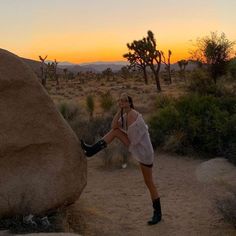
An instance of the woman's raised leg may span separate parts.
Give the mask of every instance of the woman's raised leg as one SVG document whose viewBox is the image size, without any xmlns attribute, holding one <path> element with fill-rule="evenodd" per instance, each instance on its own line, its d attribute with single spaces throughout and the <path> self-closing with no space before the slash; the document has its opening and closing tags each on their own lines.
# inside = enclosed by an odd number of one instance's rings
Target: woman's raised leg
<svg viewBox="0 0 236 236">
<path fill-rule="evenodd" d="M 94 155 L 103 149 L 107 147 L 107 144 L 111 143 L 114 139 L 114 138 L 118 138 L 124 145 L 129 146 L 129 140 L 127 134 L 118 128 L 117 129 L 113 129 L 108 132 L 103 138 L 96 143 L 92 145 L 90 145 L 86 144 L 82 139 L 81 142 L 81 146 L 84 151 L 85 155 L 88 157 L 90 157 Z"/>
<path fill-rule="evenodd" d="M 113 129 L 108 132 L 102 139 L 108 144 L 112 142 L 115 138 L 119 139 L 125 146 L 129 146 L 130 142 L 126 133 L 121 130 L 122 129 L 116 128 L 118 129 Z"/>
</svg>

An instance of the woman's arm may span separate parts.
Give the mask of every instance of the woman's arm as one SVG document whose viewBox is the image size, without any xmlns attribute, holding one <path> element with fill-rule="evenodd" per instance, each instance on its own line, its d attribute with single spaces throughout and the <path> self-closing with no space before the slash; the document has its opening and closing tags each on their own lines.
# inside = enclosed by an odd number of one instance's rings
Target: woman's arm
<svg viewBox="0 0 236 236">
<path fill-rule="evenodd" d="M 111 128 L 114 129 L 120 128 L 119 122 L 118 121 L 121 116 L 121 110 L 118 110 L 113 119 L 111 124 Z"/>
</svg>

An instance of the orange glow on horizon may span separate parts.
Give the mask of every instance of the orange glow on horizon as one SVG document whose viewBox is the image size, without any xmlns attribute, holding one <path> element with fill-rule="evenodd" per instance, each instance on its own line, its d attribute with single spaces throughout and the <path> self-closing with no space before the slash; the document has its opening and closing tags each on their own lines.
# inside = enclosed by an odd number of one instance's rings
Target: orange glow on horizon
<svg viewBox="0 0 236 236">
<path fill-rule="evenodd" d="M 94 51 L 90 50 L 81 52 L 77 51 L 73 52 L 74 51 L 66 52 L 57 52 L 53 50 L 51 51 L 44 52 L 36 49 L 34 53 L 30 53 L 24 57 L 35 60 L 39 61 L 39 55 L 43 56 L 48 55 L 48 59 L 50 60 L 54 60 L 55 59 L 59 62 L 63 62 L 65 61 L 78 64 L 81 63 L 88 63 L 100 61 L 103 62 L 109 62 L 124 61 L 125 63 L 126 59 L 122 55 L 128 52 L 127 48 L 123 47 L 125 48 L 117 48 L 111 49 L 107 48 L 101 49 Z M 184 59 L 188 59 L 190 57 L 189 50 L 188 48 L 183 48 L 183 45 L 182 47 L 178 47 L 174 48 L 168 47 L 163 48 L 162 50 L 167 59 L 169 48 L 172 52 L 171 59 L 171 63 L 175 63 L 180 60 Z"/>
<path fill-rule="evenodd" d="M 236 9 L 236 1 L 231 0 L 221 1 L 203 1 L 157 1 L 151 0 L 135 2 L 131 0 L 109 1 L 108 0 L 100 1 L 51 0 L 51 1 L 42 0 L 40 1 L 1 1 L 1 8 L 0 21 L 1 31 L 0 46 L 22 57 L 37 60 L 39 55 L 43 56 L 48 55 L 48 60 L 67 61 L 73 63 L 86 63 L 100 61 L 125 61 L 123 54 L 127 52 L 126 44 L 147 36 L 147 31 L 151 30 L 154 34 L 157 43 L 158 49 L 163 51 L 167 56 L 168 50 L 172 50 L 171 63 L 176 63 L 178 60 L 190 58 L 189 51 L 193 48 L 190 44 L 197 39 L 208 35 L 212 32 L 224 32 L 229 40 L 233 42 L 236 38 L 235 24 L 236 20 L 235 7 Z"/>
</svg>

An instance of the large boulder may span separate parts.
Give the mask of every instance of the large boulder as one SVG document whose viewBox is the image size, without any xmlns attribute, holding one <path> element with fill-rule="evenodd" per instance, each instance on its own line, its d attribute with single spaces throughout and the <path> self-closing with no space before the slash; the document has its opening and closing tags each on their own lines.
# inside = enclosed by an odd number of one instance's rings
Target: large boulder
<svg viewBox="0 0 236 236">
<path fill-rule="evenodd" d="M 41 214 L 61 206 L 72 203 L 77 200 L 86 184 L 87 169 L 87 165 L 76 136 L 57 110 L 49 96 L 39 82 L 35 75 L 27 65 L 17 56 L 5 50 L 0 49 L 0 217 L 18 214 Z"/>
<path fill-rule="evenodd" d="M 236 166 L 235 166 L 226 159 L 224 158 L 214 158 L 207 161 L 202 162 L 198 167 L 196 170 L 196 176 L 199 181 L 205 183 L 215 184 L 219 184 L 227 187 L 230 189 L 236 189 Z"/>
</svg>

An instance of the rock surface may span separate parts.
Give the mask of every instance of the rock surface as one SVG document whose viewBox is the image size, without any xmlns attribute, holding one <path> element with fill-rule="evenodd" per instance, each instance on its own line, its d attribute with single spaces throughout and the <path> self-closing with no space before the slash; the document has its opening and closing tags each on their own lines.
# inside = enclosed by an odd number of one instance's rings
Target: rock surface
<svg viewBox="0 0 236 236">
<path fill-rule="evenodd" d="M 29 67 L 17 56 L 5 50 L 0 49 L 0 217 L 5 216 L 11 216 L 17 214 L 40 214 L 61 206 L 72 203 L 77 200 L 86 184 L 87 170 L 87 164 L 80 147 L 77 137 L 60 114 L 55 107 L 53 102 L 36 77 Z"/>
<path fill-rule="evenodd" d="M 200 182 L 207 183 L 212 183 L 226 185 L 231 188 L 236 189 L 236 167 L 232 164 L 226 159 L 224 158 L 215 158 L 204 162 L 200 164 L 196 170 L 196 174 L 197 178 Z"/>
</svg>

